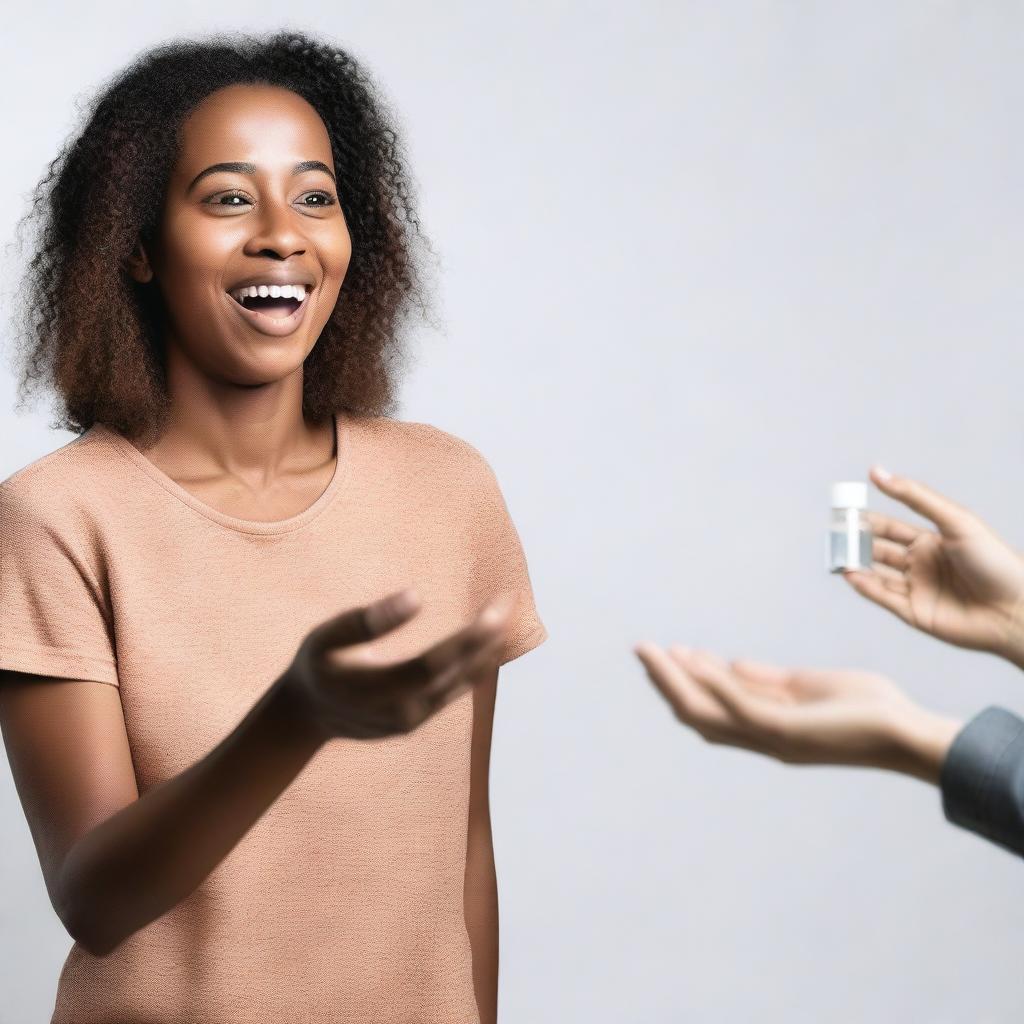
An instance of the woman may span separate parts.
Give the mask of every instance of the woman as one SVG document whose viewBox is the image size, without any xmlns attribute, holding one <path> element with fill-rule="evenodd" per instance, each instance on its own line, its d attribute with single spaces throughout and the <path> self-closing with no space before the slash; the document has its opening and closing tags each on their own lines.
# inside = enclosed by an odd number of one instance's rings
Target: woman
<svg viewBox="0 0 1024 1024">
<path fill-rule="evenodd" d="M 27 278 L 30 345 L 23 384 L 49 383 L 63 401 L 64 425 L 81 436 L 9 477 L 0 487 L 3 563 L 0 579 L 0 714 L 8 753 L 54 907 L 75 940 L 60 979 L 53 1022 L 495 1021 L 497 1011 L 497 901 L 486 782 L 498 667 L 544 640 L 518 539 L 490 466 L 471 445 L 430 425 L 390 420 L 405 314 L 426 302 L 415 269 L 419 229 L 394 129 L 364 72 L 346 53 L 299 33 L 174 44 L 145 54 L 104 89 L 80 134 L 52 166 L 34 198 L 43 226 Z"/>
<path fill-rule="evenodd" d="M 894 770 L 940 786 L 946 819 L 980 834 L 1011 851 L 1024 854 L 1024 720 L 1004 709 L 990 706 L 965 724 L 916 705 L 888 678 L 859 670 L 785 669 L 744 659 L 727 662 L 709 652 L 644 643 L 635 649 L 649 676 L 683 722 L 695 728 L 707 741 L 745 748 L 791 763 L 860 765 Z M 998 655 L 1024 670 L 1024 558 L 976 515 L 920 482 L 873 468 L 871 478 L 884 493 L 934 522 L 935 531 L 873 512 L 867 513 L 874 532 L 872 570 L 844 572 L 847 581 L 861 594 L 923 632 L 949 643 Z"/>
</svg>

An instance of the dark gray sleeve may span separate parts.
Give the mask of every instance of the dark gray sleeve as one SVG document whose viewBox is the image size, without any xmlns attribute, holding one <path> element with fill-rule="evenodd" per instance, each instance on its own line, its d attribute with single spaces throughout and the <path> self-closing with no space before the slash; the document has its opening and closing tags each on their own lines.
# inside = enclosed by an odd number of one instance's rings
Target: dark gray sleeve
<svg viewBox="0 0 1024 1024">
<path fill-rule="evenodd" d="M 1014 853 L 1024 854 L 1024 719 L 1002 708 L 993 706 L 985 709 L 969 721 L 955 737 L 942 766 L 939 780 L 945 817 L 952 823 L 975 832 Z"/>
</svg>

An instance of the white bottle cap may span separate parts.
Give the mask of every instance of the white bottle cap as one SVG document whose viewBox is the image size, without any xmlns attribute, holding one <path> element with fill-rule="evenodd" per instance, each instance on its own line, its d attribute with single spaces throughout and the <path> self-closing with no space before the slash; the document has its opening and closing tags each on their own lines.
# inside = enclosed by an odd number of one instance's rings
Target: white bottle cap
<svg viewBox="0 0 1024 1024">
<path fill-rule="evenodd" d="M 866 509 L 868 504 L 868 488 L 866 483 L 857 481 L 848 481 L 831 484 L 831 508 L 847 508 Z"/>
</svg>

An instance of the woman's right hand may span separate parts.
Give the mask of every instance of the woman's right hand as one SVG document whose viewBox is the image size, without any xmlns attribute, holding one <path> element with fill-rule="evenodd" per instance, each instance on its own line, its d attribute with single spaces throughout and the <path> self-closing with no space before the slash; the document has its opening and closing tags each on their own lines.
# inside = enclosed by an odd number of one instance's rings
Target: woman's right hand
<svg viewBox="0 0 1024 1024">
<path fill-rule="evenodd" d="M 874 466 L 870 479 L 886 494 L 935 523 L 937 532 L 870 511 L 866 513 L 874 534 L 872 570 L 850 570 L 843 574 L 856 591 L 925 633 L 959 646 L 994 653 L 1024 668 L 1024 555 L 1010 547 L 995 531 L 972 512 L 913 479 L 889 475 Z"/>
<path fill-rule="evenodd" d="M 403 590 L 364 607 L 346 611 L 314 628 L 302 642 L 295 658 L 280 681 L 299 714 L 322 741 L 333 737 L 376 738 L 409 732 L 477 682 L 483 670 L 494 666 L 505 636 L 511 604 L 508 600 L 497 601 L 484 608 L 473 622 L 411 659 L 383 664 L 371 649 L 352 650 L 383 636 L 409 621 L 419 611 L 419 600 L 412 590 Z"/>
</svg>

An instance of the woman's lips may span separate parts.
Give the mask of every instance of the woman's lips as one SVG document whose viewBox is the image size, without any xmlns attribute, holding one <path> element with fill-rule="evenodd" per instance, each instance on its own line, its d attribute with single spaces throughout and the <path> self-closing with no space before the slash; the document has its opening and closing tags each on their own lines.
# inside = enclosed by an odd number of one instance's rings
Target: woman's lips
<svg viewBox="0 0 1024 1024">
<path fill-rule="evenodd" d="M 243 306 L 228 293 L 224 293 L 229 303 L 247 323 L 257 331 L 263 334 L 275 337 L 281 337 L 292 333 L 301 323 L 304 318 L 306 309 L 310 302 L 313 293 L 311 289 L 294 312 L 288 316 L 276 317 Z"/>
</svg>

